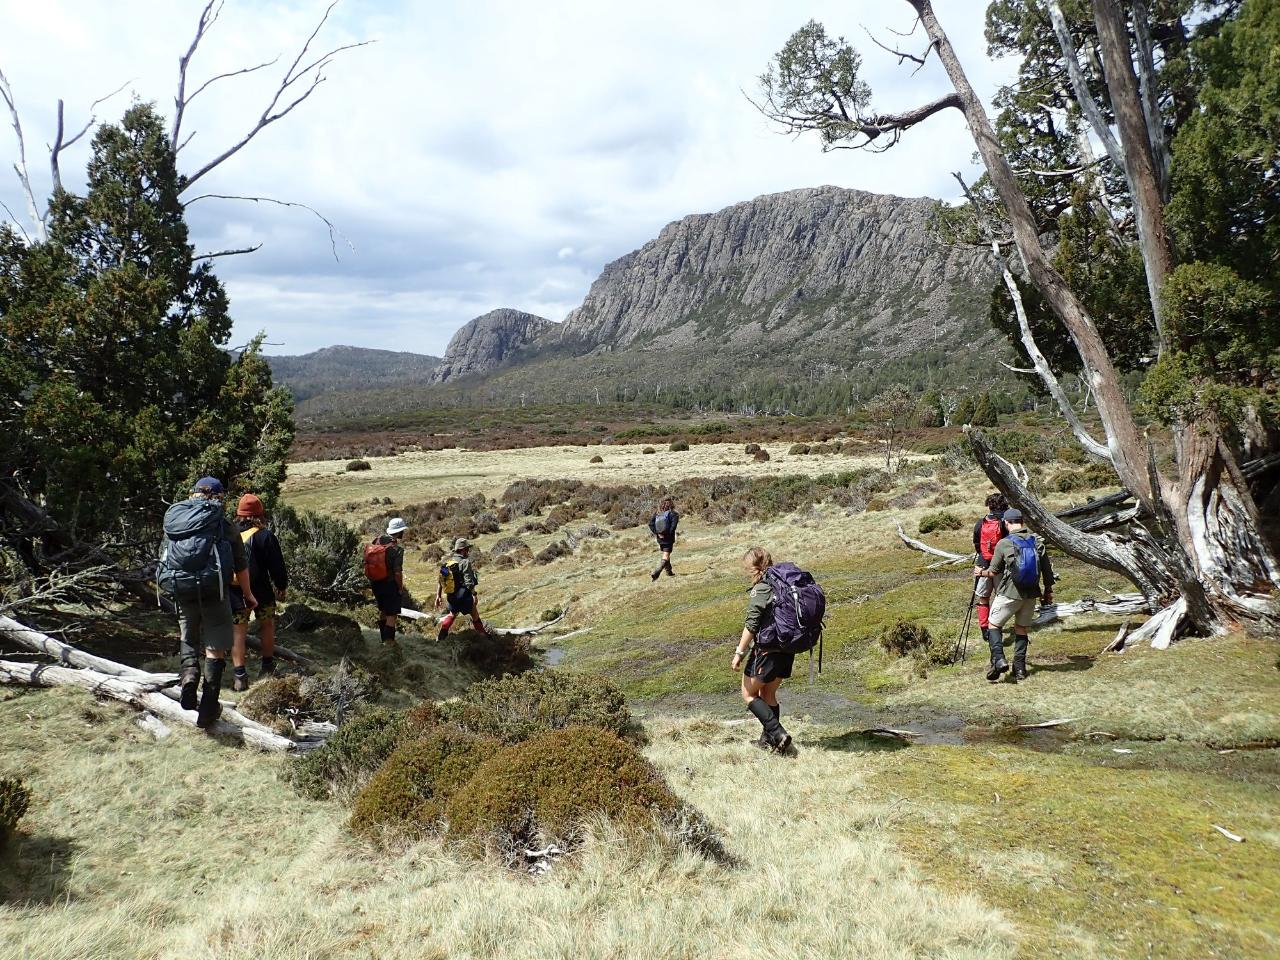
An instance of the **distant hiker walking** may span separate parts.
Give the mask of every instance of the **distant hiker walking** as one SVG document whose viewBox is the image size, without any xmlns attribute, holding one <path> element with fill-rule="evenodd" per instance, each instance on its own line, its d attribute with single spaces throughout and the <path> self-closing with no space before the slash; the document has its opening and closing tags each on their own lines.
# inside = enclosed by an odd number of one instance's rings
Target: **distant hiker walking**
<svg viewBox="0 0 1280 960">
<path fill-rule="evenodd" d="M 743 557 L 743 569 L 751 584 L 744 627 L 731 661 L 732 670 L 742 669 L 741 695 L 750 713 L 762 724 L 762 736 L 754 743 L 762 748 L 785 753 L 793 740 L 781 723 L 777 692 L 783 680 L 790 677 L 796 653 L 810 650 L 820 642 L 825 603 L 823 591 L 808 573 L 789 563 L 774 565 L 770 552 L 756 545 L 747 550 Z"/>
<path fill-rule="evenodd" d="M 233 644 L 233 622 L 230 593 L 233 582 L 239 584 L 245 609 L 252 610 L 258 605 L 249 576 L 244 544 L 223 512 L 224 487 L 218 479 L 205 476 L 194 485 L 191 497 L 167 508 L 163 523 L 164 535 L 156 577 L 157 586 L 174 599 L 178 609 L 180 636 L 180 703 L 184 710 L 197 710 L 197 727 L 211 727 L 221 714 L 219 695 L 226 654 Z M 197 704 L 201 646 L 204 650 L 203 671 L 204 684 Z"/>
<path fill-rule="evenodd" d="M 397 619 L 401 611 L 401 597 L 403 589 L 403 565 L 404 553 L 401 542 L 408 525 L 399 517 L 389 520 L 385 534 L 377 537 L 365 547 L 363 561 L 365 576 L 369 580 L 379 612 L 379 632 L 382 643 L 393 643 L 396 636 Z"/>
<path fill-rule="evenodd" d="M 1013 674 L 1015 681 L 1027 678 L 1026 660 L 1028 644 L 1028 629 L 1036 617 L 1036 601 L 1038 597 L 1046 604 L 1052 603 L 1052 588 L 1056 579 L 1044 544 L 1026 529 L 1020 510 L 1012 508 L 1005 511 L 1003 519 L 1008 529 L 1008 536 L 997 544 L 988 569 L 982 574 L 997 584 L 987 632 L 991 658 L 987 679 L 993 682 L 1010 669 L 1004 657 L 1002 629 L 1010 620 L 1014 620 L 1015 640 Z"/>
<path fill-rule="evenodd" d="M 994 580 L 983 575 L 989 567 L 997 544 L 1007 536 L 1008 529 L 1003 519 L 1004 513 L 1008 508 L 1008 502 L 1003 494 L 993 493 L 986 498 L 987 515 L 975 523 L 973 534 L 975 554 L 975 564 L 973 572 L 975 579 L 975 594 L 979 623 L 983 639 L 989 643 L 988 635 L 991 600 L 994 590 Z"/>
<path fill-rule="evenodd" d="M 473 628 L 480 633 L 488 633 L 478 613 L 478 602 L 476 592 L 478 577 L 474 566 L 469 558 L 470 544 L 466 538 L 460 537 L 454 540 L 451 553 L 441 560 L 435 604 L 437 610 L 443 602 L 447 603 L 448 611 L 440 622 L 438 640 L 443 641 L 447 636 L 458 615 L 470 615 Z"/>
<path fill-rule="evenodd" d="M 236 585 L 231 591 L 234 627 L 232 659 L 234 669 L 232 690 L 243 691 L 250 687 L 245 660 L 250 613 L 258 624 L 261 655 L 260 678 L 271 676 L 275 672 L 274 649 L 277 601 L 285 601 L 288 584 L 287 570 L 279 541 L 276 536 L 265 524 L 263 502 L 256 495 L 249 493 L 240 497 L 236 512 L 236 522 L 248 561 L 248 580 L 259 605 L 252 612 L 245 606 L 242 589 Z"/>
<path fill-rule="evenodd" d="M 648 524 L 649 528 L 655 537 L 662 556 L 661 563 L 651 572 L 651 580 L 656 581 L 664 571 L 670 576 L 675 576 L 669 559 L 675 543 L 680 516 L 674 508 L 674 500 L 670 497 L 665 497 L 658 503 L 658 512 L 651 517 Z"/>
</svg>

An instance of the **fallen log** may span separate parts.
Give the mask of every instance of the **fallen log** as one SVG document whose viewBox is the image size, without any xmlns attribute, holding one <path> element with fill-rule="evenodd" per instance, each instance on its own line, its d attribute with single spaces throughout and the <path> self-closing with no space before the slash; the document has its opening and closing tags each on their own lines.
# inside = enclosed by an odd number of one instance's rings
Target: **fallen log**
<svg viewBox="0 0 1280 960">
<path fill-rule="evenodd" d="M 908 537 L 899 523 L 897 529 L 900 537 L 906 546 L 942 558 L 950 564 L 957 564 L 971 562 L 973 558 L 972 554 L 960 555 L 931 546 L 913 538 Z"/>
<path fill-rule="evenodd" d="M 1131 623 L 1131 620 L 1125 620 L 1121 627 L 1112 641 L 1102 649 L 1101 653 L 1116 652 L 1122 652 Z"/>
<path fill-rule="evenodd" d="M 110 697 L 150 712 L 160 719 L 195 727 L 196 712 L 183 710 L 178 703 L 161 692 L 146 689 L 136 682 L 89 669 L 40 664 L 26 664 L 0 660 L 0 682 L 24 684 L 30 686 L 77 686 L 99 696 Z M 293 741 L 275 734 L 255 722 L 225 709 L 222 717 L 207 731 L 213 734 L 227 736 L 249 745 L 268 751 L 287 752 L 296 749 Z"/>
<path fill-rule="evenodd" d="M 152 673 L 123 665 L 88 653 L 72 645 L 55 639 L 30 628 L 8 617 L 0 616 L 0 637 L 14 642 L 32 651 L 46 655 L 65 665 L 85 668 L 136 682 L 149 689 L 157 690 L 177 683 L 180 677 L 175 673 Z"/>
<path fill-rule="evenodd" d="M 1016 729 L 1021 730 L 1027 730 L 1051 728 L 1071 723 L 1080 718 L 1061 718 L 1043 722 L 1017 725 Z"/>
<path fill-rule="evenodd" d="M 167 739 L 172 733 L 171 729 L 152 713 L 147 712 L 140 715 L 136 721 L 136 725 L 145 731 L 151 733 L 158 740 Z"/>
<path fill-rule="evenodd" d="M 1088 598 L 1066 603 L 1042 604 L 1032 626 L 1038 627 L 1046 625 L 1067 617 L 1087 613 L 1098 613 L 1108 615 L 1123 615 L 1148 612 L 1148 607 L 1145 599 L 1141 594 L 1131 593 L 1129 594 L 1115 594 L 1111 599 L 1103 600 Z"/>
<path fill-rule="evenodd" d="M 505 637 L 521 637 L 535 635 L 561 622 L 567 617 L 570 608 L 567 604 L 556 618 L 539 624 L 524 627 L 508 628 L 487 626 L 488 633 L 494 636 Z M 444 615 L 419 611 L 402 610 L 400 615 L 416 621 L 426 620 L 438 624 Z"/>
</svg>

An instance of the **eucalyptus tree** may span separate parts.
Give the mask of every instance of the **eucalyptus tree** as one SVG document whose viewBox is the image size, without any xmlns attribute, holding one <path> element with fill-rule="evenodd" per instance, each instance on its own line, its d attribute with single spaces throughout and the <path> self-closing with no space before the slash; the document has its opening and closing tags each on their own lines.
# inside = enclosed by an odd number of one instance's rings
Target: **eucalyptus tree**
<svg viewBox="0 0 1280 960">
<path fill-rule="evenodd" d="M 1280 320 L 1274 271 L 1277 131 L 1274 64 L 1277 0 L 1245 0 L 1208 9 L 1170 4 L 1153 12 L 1144 1 L 1100 0 L 1065 11 L 1058 0 L 1001 0 L 991 11 L 993 45 L 1022 50 L 1021 84 L 1003 94 L 1005 107 L 997 130 L 967 76 L 929 0 L 907 0 L 927 41 L 922 52 L 892 51 L 922 68 L 936 56 L 954 91 L 913 111 L 876 113 L 856 50 L 812 21 L 791 37 L 761 77 L 761 111 L 789 132 L 816 131 L 825 148 L 888 149 L 913 127 L 947 108 L 962 111 L 986 171 L 981 196 L 969 193 L 997 260 L 1011 247 L 1042 308 L 1067 335 L 1096 402 L 1104 434 L 1093 438 L 1070 405 L 1055 368 L 1038 351 L 1013 271 L 1003 270 L 1022 336 L 1037 371 L 1088 452 L 1112 465 L 1136 502 L 1123 529 L 1087 534 L 1053 517 L 976 429 L 968 432 L 975 455 L 988 475 L 1052 542 L 1071 555 L 1129 577 L 1157 612 L 1146 629 L 1163 644 L 1184 626 L 1210 632 L 1234 623 L 1273 622 L 1280 567 L 1238 458 L 1241 449 L 1264 453 L 1276 420 L 1275 393 L 1280 374 Z M 1141 359 L 1121 349 L 1135 340 L 1155 358 L 1144 388 L 1148 415 L 1169 425 L 1174 440 L 1170 456 L 1160 454 L 1123 389 L 1122 371 Z M 1077 239 L 1088 223 L 1113 236 L 1110 291 L 1101 297 L 1085 272 L 1093 253 Z M 1140 316 L 1120 317 L 1109 338 L 1094 313 L 1099 305 L 1131 303 L 1138 265 L 1147 296 Z M 1198 227 L 1197 211 L 1229 215 Z M 1251 419 L 1260 424 L 1248 439 L 1238 427 Z M 1271 254 L 1272 270 L 1256 269 Z"/>
</svg>

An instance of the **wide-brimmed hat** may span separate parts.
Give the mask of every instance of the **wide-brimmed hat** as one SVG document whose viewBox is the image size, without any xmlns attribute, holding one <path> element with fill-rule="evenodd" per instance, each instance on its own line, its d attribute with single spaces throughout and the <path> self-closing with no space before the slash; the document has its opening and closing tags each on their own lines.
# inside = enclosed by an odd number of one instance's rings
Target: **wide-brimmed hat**
<svg viewBox="0 0 1280 960">
<path fill-rule="evenodd" d="M 247 493 L 240 498 L 237 505 L 236 514 L 237 517 L 260 517 L 264 515 L 264 506 L 260 498 L 253 494 Z"/>
<path fill-rule="evenodd" d="M 458 552 L 469 549 L 470 545 L 468 540 L 463 537 L 458 537 L 453 542 L 452 548 L 454 552 Z"/>
<path fill-rule="evenodd" d="M 402 519 L 397 517 L 391 519 L 388 523 L 386 530 L 388 535 L 393 535 L 404 532 L 407 528 L 407 523 Z"/>
</svg>

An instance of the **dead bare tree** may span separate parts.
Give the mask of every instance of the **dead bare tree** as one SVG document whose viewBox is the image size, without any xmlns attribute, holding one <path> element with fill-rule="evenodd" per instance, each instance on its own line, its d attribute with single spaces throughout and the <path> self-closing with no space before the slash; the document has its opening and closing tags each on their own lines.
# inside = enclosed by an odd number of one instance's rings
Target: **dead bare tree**
<svg viewBox="0 0 1280 960">
<path fill-rule="evenodd" d="M 273 92 L 247 132 L 184 175 L 181 184 L 182 193 L 241 150 L 269 126 L 283 119 L 308 100 L 326 79 L 326 70 L 341 53 L 374 43 L 368 40 L 338 45 L 321 54 L 312 53 L 312 47 L 340 0 L 332 0 L 280 78 Z M 179 58 L 178 80 L 169 137 L 175 157 L 181 154 L 198 132 L 183 129 L 191 102 L 220 81 L 268 69 L 280 61 L 280 56 L 254 65 L 215 74 L 192 87 L 191 67 L 201 44 L 217 22 L 224 0 L 209 0 L 202 8 L 191 44 Z M 27 204 L 31 230 L 23 232 L 36 242 L 47 239 L 48 202 L 41 203 L 28 168 L 26 146 L 19 109 L 8 78 L 0 71 L 0 97 L 8 110 L 17 139 L 17 152 L 14 169 Z M 128 83 L 89 105 L 90 119 L 75 132 L 68 135 L 64 120 L 64 101 L 57 101 L 55 139 L 48 147 L 50 172 L 49 196 L 62 190 L 61 162 L 64 152 L 85 137 L 97 123 L 96 108 L 125 89 Z M 303 209 L 320 219 L 327 227 L 336 259 L 338 230 L 328 218 L 306 204 L 266 197 L 207 192 L 185 201 L 184 206 L 200 200 L 215 199 L 261 202 Z M 258 244 L 203 254 L 204 259 L 253 253 L 262 246 Z"/>
<path fill-rule="evenodd" d="M 829 40 L 820 25 L 811 22 L 793 36 L 761 79 L 766 98 L 758 107 L 787 132 L 819 131 L 825 147 L 876 148 L 877 137 L 896 143 L 903 131 L 948 106 L 962 111 L 1012 234 L 1012 240 L 1026 274 L 1070 335 L 1085 368 L 1106 438 L 1094 451 L 1105 454 L 1136 501 L 1134 520 L 1123 532 L 1085 533 L 1057 519 L 1040 504 L 1011 466 L 996 455 L 979 430 L 968 433 L 976 458 L 990 479 L 1018 505 L 1049 541 L 1074 557 L 1126 576 L 1141 590 L 1151 610 L 1163 611 L 1158 631 L 1166 638 L 1185 625 L 1210 633 L 1238 623 L 1258 623 L 1270 619 L 1270 600 L 1280 586 L 1280 565 L 1264 533 L 1247 483 L 1219 425 L 1207 419 L 1175 426 L 1175 473 L 1165 472 L 1135 417 L 1113 359 L 1086 308 L 1050 260 L 1029 203 L 930 0 L 908 0 L 928 43 L 917 64 L 935 53 L 955 92 L 916 110 L 889 116 L 870 111 L 870 90 L 856 75 L 861 60 L 848 44 Z M 1118 128 L 1113 137 L 1129 177 L 1135 204 L 1146 207 L 1140 244 L 1154 301 L 1170 263 L 1161 213 L 1157 160 L 1150 139 L 1151 118 L 1144 116 L 1142 96 L 1115 0 L 1094 0 L 1095 17 L 1104 48 L 1105 70 Z M 1070 50 L 1067 65 L 1078 62 Z M 1092 121 L 1100 111 L 1085 111 Z"/>
</svg>

